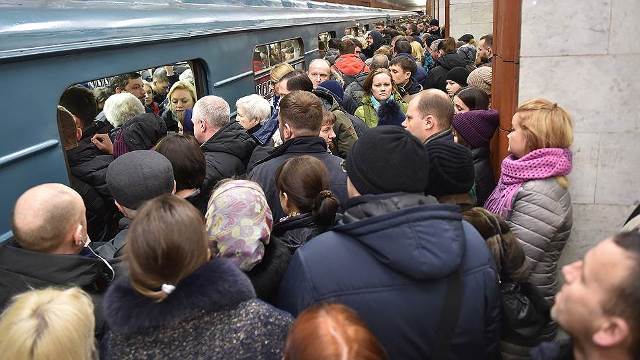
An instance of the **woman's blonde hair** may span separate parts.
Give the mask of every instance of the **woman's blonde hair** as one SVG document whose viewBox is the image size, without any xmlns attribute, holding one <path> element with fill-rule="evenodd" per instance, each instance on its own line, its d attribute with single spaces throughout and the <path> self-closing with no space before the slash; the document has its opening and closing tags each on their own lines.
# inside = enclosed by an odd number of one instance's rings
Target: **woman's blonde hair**
<svg viewBox="0 0 640 360">
<path fill-rule="evenodd" d="M 93 303 L 87 294 L 79 288 L 70 288 L 65 290 L 48 288 L 46 289 L 29 291 L 16 296 L 10 306 L 5 310 L 0 318 L 0 352 L 3 358 L 12 359 L 60 359 L 83 360 L 95 358 L 95 342 L 94 338 L 95 322 L 93 310 Z"/>
<path fill-rule="evenodd" d="M 415 61 L 421 64 L 424 56 L 424 49 L 420 44 L 420 43 L 416 41 L 413 41 L 410 43 L 412 51 L 412 56 L 417 60 Z"/>
<path fill-rule="evenodd" d="M 563 108 L 548 100 L 540 98 L 529 100 L 521 104 L 516 111 L 518 115 L 520 126 L 523 130 L 527 145 L 527 149 L 531 151 L 544 148 L 569 148 L 573 141 L 572 122 L 570 116 Z"/>
<path fill-rule="evenodd" d="M 178 81 L 173 84 L 167 95 L 168 100 L 168 105 L 171 110 L 175 110 L 171 100 L 173 93 L 178 90 L 184 90 L 189 92 L 192 98 L 194 106 L 197 100 L 197 96 L 195 87 L 188 81 Z"/>
</svg>

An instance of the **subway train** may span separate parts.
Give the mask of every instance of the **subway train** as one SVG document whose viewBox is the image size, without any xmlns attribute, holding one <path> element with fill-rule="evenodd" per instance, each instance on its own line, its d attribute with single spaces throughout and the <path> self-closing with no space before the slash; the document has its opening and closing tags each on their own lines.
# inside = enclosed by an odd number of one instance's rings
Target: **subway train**
<svg viewBox="0 0 640 360">
<path fill-rule="evenodd" d="M 56 107 L 64 90 L 75 84 L 104 84 L 111 76 L 132 71 L 141 71 L 169 64 L 181 64 L 193 71 L 198 97 L 214 94 L 225 98 L 233 107 L 237 98 L 254 93 L 265 95 L 269 92 L 269 70 L 275 64 L 285 60 L 297 68 L 303 68 L 311 60 L 321 55 L 331 37 L 340 37 L 347 32 L 367 31 L 375 22 L 399 19 L 416 13 L 305 1 L 275 0 L 212 1 L 208 0 L 146 0 L 129 3 L 92 0 L 47 2 L 26 0 L 20 2 L 0 1 L 0 102 L 4 121 L 0 142 L 0 182 L 2 189 L 0 212 L 0 242 L 10 238 L 10 213 L 17 197 L 33 185 L 50 182 L 70 183 L 56 120 Z M 258 66 L 254 60 L 256 56 L 261 56 Z"/>
</svg>

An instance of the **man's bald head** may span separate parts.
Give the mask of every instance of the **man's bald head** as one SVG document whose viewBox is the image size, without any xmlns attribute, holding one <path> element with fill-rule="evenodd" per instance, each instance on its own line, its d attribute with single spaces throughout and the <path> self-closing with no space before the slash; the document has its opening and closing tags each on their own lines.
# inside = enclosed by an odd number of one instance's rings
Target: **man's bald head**
<svg viewBox="0 0 640 360">
<path fill-rule="evenodd" d="M 436 120 L 438 131 L 443 131 L 450 128 L 454 113 L 454 106 L 449 96 L 444 92 L 438 89 L 426 89 L 428 90 L 421 91 L 418 96 L 419 98 L 417 109 L 421 114 L 423 116 L 432 115 Z"/>
<path fill-rule="evenodd" d="M 83 225 L 81 230 L 86 237 L 86 228 L 85 209 L 83 201 L 79 194 L 65 185 L 51 183 L 36 186 L 28 190 L 19 197 L 14 208 L 12 222 L 12 230 L 19 245 L 28 250 L 43 252 L 55 252 L 64 247 L 76 237 L 79 225 Z"/>
<path fill-rule="evenodd" d="M 318 85 L 324 81 L 329 80 L 331 73 L 330 64 L 327 60 L 323 59 L 314 59 L 309 65 L 307 74 L 311 80 L 313 84 L 313 88 L 316 89 Z"/>
</svg>

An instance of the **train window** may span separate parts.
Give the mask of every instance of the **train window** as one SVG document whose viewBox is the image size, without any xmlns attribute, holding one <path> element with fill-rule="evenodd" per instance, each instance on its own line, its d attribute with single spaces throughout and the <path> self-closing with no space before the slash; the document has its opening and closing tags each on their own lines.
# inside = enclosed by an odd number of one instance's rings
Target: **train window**
<svg viewBox="0 0 640 360">
<path fill-rule="evenodd" d="M 344 31 L 344 35 L 347 36 L 358 36 L 359 31 L 358 26 L 354 26 L 350 27 L 346 27 Z"/>
<path fill-rule="evenodd" d="M 326 53 L 326 52 L 329 48 L 329 40 L 336 37 L 336 36 L 335 32 L 331 31 L 333 32 L 323 32 L 318 34 L 318 43 L 319 55 L 320 57 L 324 57 Z"/>
<path fill-rule="evenodd" d="M 123 92 L 133 94 L 140 102 L 136 108 L 131 114 L 136 114 L 141 110 L 147 113 L 153 113 L 161 117 L 167 126 L 167 130 L 179 132 L 192 130 L 190 123 L 190 110 L 198 97 L 204 95 L 205 84 L 203 76 L 202 66 L 197 65 L 197 61 L 184 61 L 176 63 L 141 69 L 136 69 L 126 73 L 105 77 L 74 85 L 65 90 L 60 99 L 59 104 L 71 112 L 77 119 L 78 125 L 84 132 L 83 138 L 97 133 L 106 133 L 130 119 L 119 111 L 111 112 L 103 110 L 107 99 L 113 94 Z M 95 99 L 97 107 L 93 107 L 87 102 L 91 97 L 91 93 Z M 104 149 L 108 152 L 113 149 Z M 135 104 L 130 104 L 132 109 Z"/>
<path fill-rule="evenodd" d="M 272 95 L 272 85 L 270 82 L 270 76 L 269 72 L 271 68 L 278 64 L 286 62 L 290 64 L 297 69 L 304 69 L 304 48 L 302 39 L 296 38 L 256 46 L 253 53 L 252 64 L 254 75 L 256 93 L 268 98 Z"/>
</svg>

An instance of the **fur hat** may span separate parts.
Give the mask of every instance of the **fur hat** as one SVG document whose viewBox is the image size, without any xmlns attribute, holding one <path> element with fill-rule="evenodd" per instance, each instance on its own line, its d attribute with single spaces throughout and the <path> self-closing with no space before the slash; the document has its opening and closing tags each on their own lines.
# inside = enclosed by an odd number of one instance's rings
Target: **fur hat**
<svg viewBox="0 0 640 360">
<path fill-rule="evenodd" d="M 473 86 L 479 88 L 484 91 L 487 95 L 491 96 L 492 72 L 492 68 L 487 66 L 481 66 L 470 73 L 467 79 L 468 86 Z"/>
<path fill-rule="evenodd" d="M 351 182 L 361 195 L 399 192 L 414 193 L 424 193 L 429 178 L 428 158 L 420 141 L 404 129 L 397 126 L 378 126 L 370 129 L 355 142 L 346 161 L 346 171 Z"/>
<path fill-rule="evenodd" d="M 271 212 L 262 189 L 257 183 L 246 180 L 233 180 L 224 182 L 216 188 L 210 198 L 206 215 L 206 231 L 213 251 L 219 256 L 227 258 L 237 265 L 242 271 L 249 271 L 262 260 L 265 252 L 265 245 L 269 243 L 273 221 Z"/>
<path fill-rule="evenodd" d="M 381 103 L 377 113 L 378 117 L 378 126 L 385 125 L 390 125 L 401 126 L 404 121 L 406 117 L 401 108 L 400 104 L 390 97 L 387 101 Z"/>
</svg>

